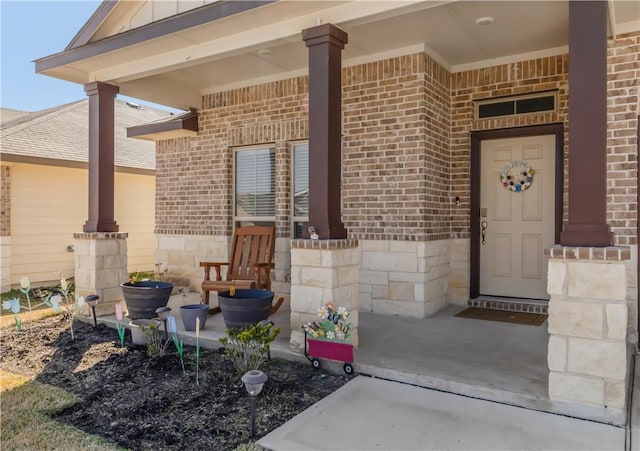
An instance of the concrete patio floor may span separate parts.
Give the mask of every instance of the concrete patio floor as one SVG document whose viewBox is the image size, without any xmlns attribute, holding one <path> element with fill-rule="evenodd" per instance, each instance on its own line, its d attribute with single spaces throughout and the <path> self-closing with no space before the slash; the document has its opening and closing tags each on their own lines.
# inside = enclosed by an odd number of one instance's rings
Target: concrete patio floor
<svg viewBox="0 0 640 451">
<path fill-rule="evenodd" d="M 516 407 L 364 376 L 359 376 L 278 428 L 258 440 L 259 445 L 270 450 L 463 450 L 504 450 L 623 451 L 628 450 L 624 428 Z"/>
<path fill-rule="evenodd" d="M 546 359 L 548 338 L 546 321 L 540 327 L 454 317 L 464 307 L 450 306 L 430 318 L 419 319 L 359 312 L 359 347 L 355 349 L 353 366 L 355 373 L 414 385 L 545 412 L 549 412 L 610 423 L 612 418 L 602 415 L 600 410 L 549 400 L 547 393 L 548 368 Z M 271 356 L 309 363 L 304 355 L 293 352 L 289 346 L 290 324 L 290 306 L 286 301 L 277 313 L 270 318 L 281 329 L 281 333 L 271 347 Z M 200 336 L 201 346 L 216 348 L 221 346 L 218 340 L 226 335 L 222 314 L 209 316 Z M 200 297 L 198 293 L 172 295 L 168 305 L 179 314 L 179 305 L 199 303 Z M 181 321 L 177 321 L 180 334 L 188 345 L 195 344 L 195 332 L 183 331 Z M 335 372 L 341 372 L 343 362 L 321 360 L 322 367 Z M 99 321 L 115 326 L 115 315 L 100 317 Z"/>
</svg>

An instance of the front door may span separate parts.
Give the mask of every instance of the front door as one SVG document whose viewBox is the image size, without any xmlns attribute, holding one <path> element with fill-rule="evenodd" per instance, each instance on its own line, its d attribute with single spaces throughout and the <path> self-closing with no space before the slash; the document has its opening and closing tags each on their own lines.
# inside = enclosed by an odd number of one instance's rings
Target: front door
<svg viewBox="0 0 640 451">
<path fill-rule="evenodd" d="M 555 223 L 555 135 L 543 135 L 512 138 L 482 140 L 480 146 L 481 155 L 480 192 L 480 294 L 507 297 L 538 299 L 547 299 L 547 260 L 543 250 L 554 243 Z"/>
</svg>

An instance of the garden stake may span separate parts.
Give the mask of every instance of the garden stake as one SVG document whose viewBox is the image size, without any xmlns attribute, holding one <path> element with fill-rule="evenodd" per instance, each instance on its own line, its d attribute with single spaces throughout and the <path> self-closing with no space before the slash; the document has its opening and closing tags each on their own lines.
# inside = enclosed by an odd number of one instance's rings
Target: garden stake
<svg viewBox="0 0 640 451">
<path fill-rule="evenodd" d="M 14 298 L 9 300 L 2 302 L 2 307 L 6 310 L 10 310 L 14 315 L 14 320 L 18 331 L 22 331 L 22 322 L 18 315 L 21 309 L 19 298 Z"/>
<path fill-rule="evenodd" d="M 199 358 L 200 350 L 199 341 L 200 319 L 198 316 L 196 319 L 196 384 L 199 385 Z"/>
<path fill-rule="evenodd" d="M 124 343 L 125 329 L 118 321 L 116 324 L 117 331 L 119 336 L 121 347 L 122 348 L 124 348 Z M 122 305 L 118 302 L 115 306 L 117 320 L 120 321 L 123 319 Z"/>
<path fill-rule="evenodd" d="M 172 339 L 180 358 L 181 365 L 184 376 L 187 374 L 185 369 L 183 357 L 183 343 L 182 339 L 178 340 L 176 333 L 177 333 L 177 327 L 176 323 L 175 316 L 169 315 L 167 319 L 168 329 L 172 335 Z"/>
</svg>

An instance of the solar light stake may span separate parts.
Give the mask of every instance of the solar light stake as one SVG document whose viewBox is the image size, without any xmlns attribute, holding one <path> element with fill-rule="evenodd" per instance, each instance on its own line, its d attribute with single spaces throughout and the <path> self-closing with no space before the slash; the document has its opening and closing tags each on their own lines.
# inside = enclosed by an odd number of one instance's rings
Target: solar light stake
<svg viewBox="0 0 640 451">
<path fill-rule="evenodd" d="M 268 378 L 262 371 L 256 370 L 251 370 L 243 375 L 241 379 L 251 399 L 251 438 L 255 438 L 255 423 L 256 403 L 256 399 L 262 390 L 263 387 Z"/>
<path fill-rule="evenodd" d="M 91 309 L 93 318 L 94 327 L 97 326 L 97 320 L 96 315 L 95 308 L 100 298 L 96 295 L 89 295 L 85 297 L 85 303 L 87 303 Z"/>
<path fill-rule="evenodd" d="M 158 316 L 161 321 L 163 321 L 164 327 L 164 335 L 165 341 L 168 340 L 167 323 L 167 321 L 171 311 L 171 307 L 160 307 L 155 310 L 155 312 Z"/>
</svg>

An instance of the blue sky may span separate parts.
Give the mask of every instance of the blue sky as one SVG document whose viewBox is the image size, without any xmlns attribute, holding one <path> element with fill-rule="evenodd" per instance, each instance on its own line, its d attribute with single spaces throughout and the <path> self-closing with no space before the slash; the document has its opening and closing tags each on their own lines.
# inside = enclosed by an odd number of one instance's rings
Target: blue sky
<svg viewBox="0 0 640 451">
<path fill-rule="evenodd" d="M 68 44 L 102 2 L 93 0 L 57 1 L 0 0 L 0 106 L 25 111 L 36 111 L 86 98 L 82 85 L 73 83 L 42 75 L 36 74 L 33 60 L 63 51 Z"/>
</svg>

